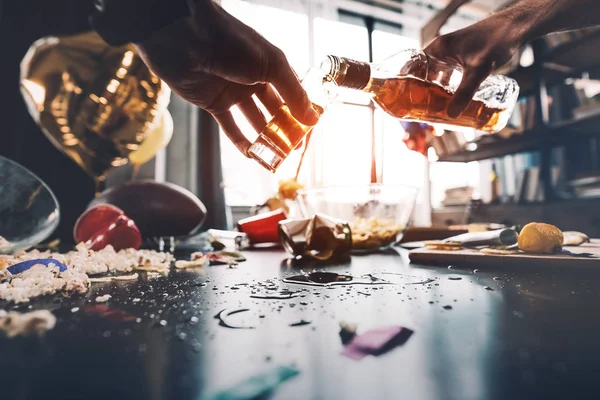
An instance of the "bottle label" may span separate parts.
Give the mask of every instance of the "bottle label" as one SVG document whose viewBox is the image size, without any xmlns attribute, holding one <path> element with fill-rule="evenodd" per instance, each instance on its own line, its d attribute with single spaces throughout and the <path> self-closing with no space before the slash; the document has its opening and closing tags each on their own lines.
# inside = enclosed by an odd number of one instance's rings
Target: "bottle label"
<svg viewBox="0 0 600 400">
<path fill-rule="evenodd" d="M 371 74 L 371 69 L 369 64 L 364 62 L 357 61 L 349 59 L 344 59 L 347 65 L 347 69 L 344 81 L 339 85 L 341 86 L 353 89 L 362 89 L 366 87 L 370 80 Z"/>
</svg>

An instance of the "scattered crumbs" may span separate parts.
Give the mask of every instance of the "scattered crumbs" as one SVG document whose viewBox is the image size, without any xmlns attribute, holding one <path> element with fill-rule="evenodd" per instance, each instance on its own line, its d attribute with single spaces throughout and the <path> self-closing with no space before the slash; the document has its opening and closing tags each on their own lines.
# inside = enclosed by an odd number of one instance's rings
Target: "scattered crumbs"
<svg viewBox="0 0 600 400">
<path fill-rule="evenodd" d="M 79 307 L 75 307 L 70 310 L 72 311 L 70 312 L 75 313 L 79 311 Z"/>
<path fill-rule="evenodd" d="M 141 301 L 141 299 L 139 298 L 135 298 L 131 301 L 135 303 Z"/>
<path fill-rule="evenodd" d="M 200 321 L 199 320 L 197 317 L 196 317 L 194 316 L 190 318 L 190 322 L 194 324 L 195 324 Z"/>
<path fill-rule="evenodd" d="M 112 280 L 119 281 L 126 281 L 137 280 L 138 278 L 138 273 L 135 273 L 130 275 L 126 275 L 116 276 L 112 277 Z"/>
<path fill-rule="evenodd" d="M 453 307 L 451 305 L 447 305 L 442 307 L 446 310 L 451 310 Z"/>
<path fill-rule="evenodd" d="M 105 295 L 96 297 L 95 301 L 98 303 L 107 302 L 111 297 L 110 293 Z"/>
<path fill-rule="evenodd" d="M 494 291 L 494 289 L 488 286 L 485 286 L 484 289 L 488 291 Z"/>
<path fill-rule="evenodd" d="M 26 313 L 22 313 L 14 311 L 9 312 L 0 309 L 0 330 L 5 331 L 8 337 L 42 335 L 47 331 L 53 329 L 56 323 L 56 318 L 49 310 L 38 310 Z"/>
<path fill-rule="evenodd" d="M 164 327 L 165 326 L 167 325 L 167 321 L 165 320 L 161 320 L 160 323 L 160 325 Z"/>
<path fill-rule="evenodd" d="M 95 283 L 110 282 L 112 281 L 112 277 L 91 277 L 89 278 L 88 278 L 91 283 Z"/>
</svg>

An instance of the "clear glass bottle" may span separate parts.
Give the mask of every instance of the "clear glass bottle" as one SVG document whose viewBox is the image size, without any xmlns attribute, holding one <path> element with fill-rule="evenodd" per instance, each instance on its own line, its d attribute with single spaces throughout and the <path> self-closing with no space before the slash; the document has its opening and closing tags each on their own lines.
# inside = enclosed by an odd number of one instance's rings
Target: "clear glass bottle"
<svg viewBox="0 0 600 400">
<path fill-rule="evenodd" d="M 275 172 L 280 165 L 289 155 L 292 151 L 298 147 L 314 126 L 308 126 L 301 123 L 293 117 L 287 105 L 283 104 L 259 135 L 257 139 L 248 150 L 249 155 L 271 172 Z M 337 94 L 337 86 L 326 73 L 319 68 L 311 68 L 302 80 L 302 84 L 314 108 L 321 117 L 327 107 L 335 98 Z"/>
<path fill-rule="evenodd" d="M 411 49 L 402 51 L 378 64 L 371 64 L 331 55 L 327 56 L 320 66 L 339 86 L 363 91 L 371 95 L 373 101 L 386 113 L 403 120 L 428 122 L 448 125 L 450 130 L 459 127 L 472 128 L 490 133 L 498 132 L 505 127 L 514 109 L 519 93 L 519 87 L 515 80 L 501 75 L 490 75 L 481 85 L 466 109 L 458 118 L 450 118 L 447 114 L 447 108 L 453 95 L 461 82 L 463 71 L 461 66 L 455 65 L 433 58 L 418 50 Z"/>
</svg>

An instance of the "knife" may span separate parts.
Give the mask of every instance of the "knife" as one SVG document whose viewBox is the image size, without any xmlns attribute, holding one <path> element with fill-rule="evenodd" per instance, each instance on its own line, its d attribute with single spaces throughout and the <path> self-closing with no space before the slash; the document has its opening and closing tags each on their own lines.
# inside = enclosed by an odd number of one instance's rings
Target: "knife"
<svg viewBox="0 0 600 400">
<path fill-rule="evenodd" d="M 447 238 L 440 241 L 441 242 L 457 242 L 461 243 L 465 246 L 497 245 L 509 246 L 518 242 L 518 233 L 513 228 L 508 228 L 506 229 L 500 229 L 491 231 L 479 232 L 470 232 Z M 409 249 L 413 249 L 425 247 L 425 242 L 413 242 L 401 243 L 400 246 Z"/>
</svg>

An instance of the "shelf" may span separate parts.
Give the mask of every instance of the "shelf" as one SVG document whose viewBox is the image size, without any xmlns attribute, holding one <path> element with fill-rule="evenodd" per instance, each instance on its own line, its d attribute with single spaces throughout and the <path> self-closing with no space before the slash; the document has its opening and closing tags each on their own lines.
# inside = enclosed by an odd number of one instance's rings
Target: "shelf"
<svg viewBox="0 0 600 400">
<path fill-rule="evenodd" d="M 458 152 L 441 156 L 438 161 L 441 162 L 468 162 L 477 161 L 519 153 L 538 150 L 542 145 L 547 144 L 554 146 L 564 144 L 570 141 L 575 136 L 593 136 L 600 135 L 600 115 L 593 115 L 579 120 L 563 121 L 551 125 L 540 131 L 531 131 L 520 134 L 516 134 L 506 139 L 499 138 L 495 141 L 488 141 L 480 143 L 473 142 L 478 146 L 472 150 L 464 149 Z"/>
<path fill-rule="evenodd" d="M 591 72 L 592 78 L 596 77 L 600 77 L 600 44 L 600 31 L 594 31 L 583 36 L 561 44 L 552 49 L 544 56 L 542 68 L 542 77 L 547 86 L 552 86 L 558 84 L 571 77 L 576 77 L 587 71 Z M 520 94 L 523 96 L 531 93 L 534 88 L 534 83 L 537 78 L 537 68 L 533 66 L 528 67 L 518 67 L 507 74 L 517 81 L 520 87 Z"/>
</svg>

